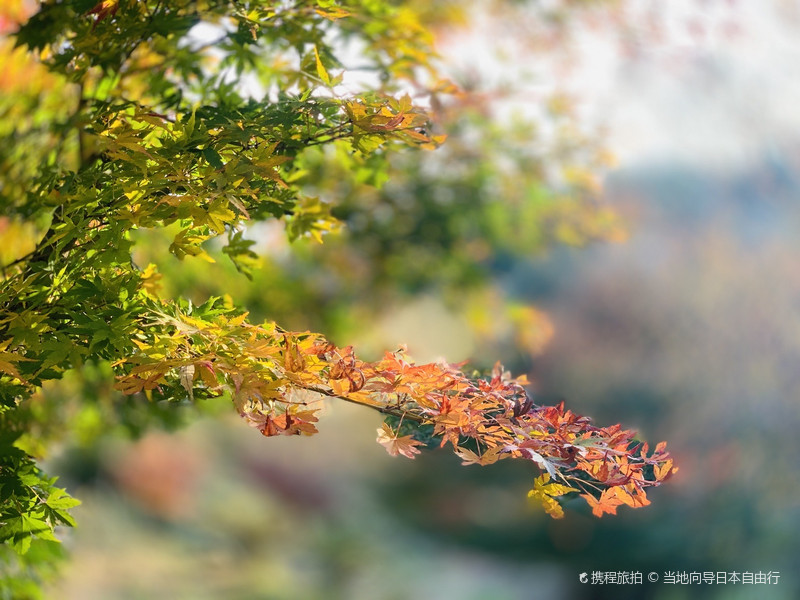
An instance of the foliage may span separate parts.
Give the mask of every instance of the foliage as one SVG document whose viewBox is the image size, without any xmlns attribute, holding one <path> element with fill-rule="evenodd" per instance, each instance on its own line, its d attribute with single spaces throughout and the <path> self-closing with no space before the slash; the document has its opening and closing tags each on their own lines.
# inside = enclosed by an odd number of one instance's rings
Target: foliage
<svg viewBox="0 0 800 600">
<path fill-rule="evenodd" d="M 44 385 L 88 364 L 114 371 L 117 391 L 154 404 L 227 397 L 246 421 L 267 436 L 315 434 L 319 401 L 335 398 L 372 408 L 387 416 L 378 440 L 392 453 L 412 457 L 423 444 L 450 445 L 466 464 L 490 464 L 504 458 L 530 459 L 543 473 L 532 493 L 555 518 L 562 514 L 554 498 L 579 490 L 598 516 L 621 505 L 646 506 L 646 488 L 664 481 L 675 469 L 662 443 L 652 453 L 619 426 L 602 428 L 560 406 L 536 407 L 524 390 L 525 378 L 513 378 L 498 365 L 488 378 L 466 375 L 454 364 L 416 364 L 401 349 L 371 363 L 358 359 L 351 347 L 339 348 L 316 333 L 287 331 L 270 321 L 256 326 L 226 297 L 201 304 L 161 298 L 157 266 L 136 264 L 132 258 L 137 231 L 156 229 L 170 233 L 169 251 L 179 259 L 213 262 L 208 241 L 225 238 L 224 254 L 248 277 L 258 259 L 244 233 L 243 223 L 280 218 L 290 239 L 321 237 L 341 225 L 335 214 L 336 194 L 314 194 L 326 171 L 313 166 L 319 148 L 331 149 L 326 159 L 348 171 L 357 162 L 365 184 L 377 185 L 391 153 L 404 146 L 430 150 L 445 141 L 423 108 L 454 88 L 435 71 L 430 34 L 407 5 L 373 0 L 268 2 L 125 0 L 45 2 L 15 33 L 17 49 L 3 51 L 37 76 L 25 85 L 11 79 L 0 98 L 0 198 L 3 247 L 0 299 L 0 419 L 3 430 L 0 479 L 0 538 L 21 555 L 55 541 L 54 527 L 74 524 L 67 510 L 77 503 L 35 464 L 44 442 L 32 436 L 38 418 L 30 400 Z M 377 83 L 361 91 L 349 90 L 341 54 L 354 47 Z M 8 585 L 23 585 L 30 577 L 22 566 L 11 573 Z"/>
</svg>

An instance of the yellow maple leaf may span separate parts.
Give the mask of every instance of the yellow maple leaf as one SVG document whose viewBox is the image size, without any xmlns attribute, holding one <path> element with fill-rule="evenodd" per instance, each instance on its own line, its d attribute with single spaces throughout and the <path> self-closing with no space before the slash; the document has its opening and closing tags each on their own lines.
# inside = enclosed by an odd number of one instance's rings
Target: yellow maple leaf
<svg viewBox="0 0 800 600">
<path fill-rule="evenodd" d="M 146 295 L 154 299 L 158 299 L 161 288 L 162 287 L 160 281 L 163 277 L 160 273 L 157 272 L 157 265 L 150 263 L 141 273 L 140 277 L 142 282 L 142 289 Z"/>
<path fill-rule="evenodd" d="M 528 492 L 528 498 L 540 502 L 546 512 L 554 518 L 558 519 L 563 518 L 564 514 L 562 507 L 555 498 L 571 492 L 577 492 L 578 490 L 566 485 L 555 483 L 550 483 L 550 473 L 544 473 L 534 480 L 534 488 Z"/>
<path fill-rule="evenodd" d="M 316 63 L 316 67 L 317 73 L 320 78 L 325 84 L 330 86 L 331 82 L 331 79 L 320 58 L 320 57 L 316 44 L 313 49 Z"/>
</svg>

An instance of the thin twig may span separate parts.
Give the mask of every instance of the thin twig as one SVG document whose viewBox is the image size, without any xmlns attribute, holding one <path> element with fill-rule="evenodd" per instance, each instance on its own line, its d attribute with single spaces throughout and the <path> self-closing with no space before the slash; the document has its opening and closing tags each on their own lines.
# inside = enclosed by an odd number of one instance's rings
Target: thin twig
<svg viewBox="0 0 800 600">
<path fill-rule="evenodd" d="M 337 394 L 331 390 L 327 390 L 313 386 L 302 386 L 304 389 L 330 397 L 335 398 L 361 406 L 373 409 L 383 414 L 391 415 L 400 418 L 406 418 L 414 421 L 418 423 L 424 423 L 428 420 L 423 417 L 406 411 L 400 411 L 394 410 L 388 407 L 381 407 L 363 403 L 348 397 Z"/>
</svg>

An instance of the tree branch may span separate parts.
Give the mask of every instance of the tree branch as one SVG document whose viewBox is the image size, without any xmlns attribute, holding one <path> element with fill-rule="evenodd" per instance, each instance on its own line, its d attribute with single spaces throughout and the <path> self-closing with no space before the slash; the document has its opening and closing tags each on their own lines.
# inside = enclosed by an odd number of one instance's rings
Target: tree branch
<svg viewBox="0 0 800 600">
<path fill-rule="evenodd" d="M 348 397 L 339 395 L 331 391 L 313 386 L 299 386 L 305 389 L 329 397 L 339 399 L 354 404 L 372 409 L 384 414 L 412 420 L 418 423 L 425 423 L 428 421 L 424 417 L 405 411 L 392 409 L 388 407 L 381 407 L 363 403 Z"/>
</svg>

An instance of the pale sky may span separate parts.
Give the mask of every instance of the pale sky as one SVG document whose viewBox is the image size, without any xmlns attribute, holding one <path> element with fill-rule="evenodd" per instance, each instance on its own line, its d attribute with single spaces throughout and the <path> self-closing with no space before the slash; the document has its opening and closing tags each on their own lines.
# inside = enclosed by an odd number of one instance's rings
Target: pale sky
<svg viewBox="0 0 800 600">
<path fill-rule="evenodd" d="M 522 24 L 515 31 L 483 14 L 471 36 L 450 39 L 442 50 L 460 69 L 478 68 L 490 82 L 512 81 L 516 85 L 532 72 L 534 79 L 523 85 L 516 103 L 535 115 L 542 96 L 559 85 L 574 93 L 587 124 L 608 126 L 608 143 L 622 166 L 675 160 L 713 167 L 732 168 L 752 161 L 767 148 L 795 139 L 800 128 L 800 2 L 796 0 L 671 0 L 662 3 L 649 0 L 621 0 L 622 12 L 614 25 L 600 12 L 575 24 L 575 48 L 571 62 L 556 61 L 522 46 L 538 33 Z"/>
</svg>

